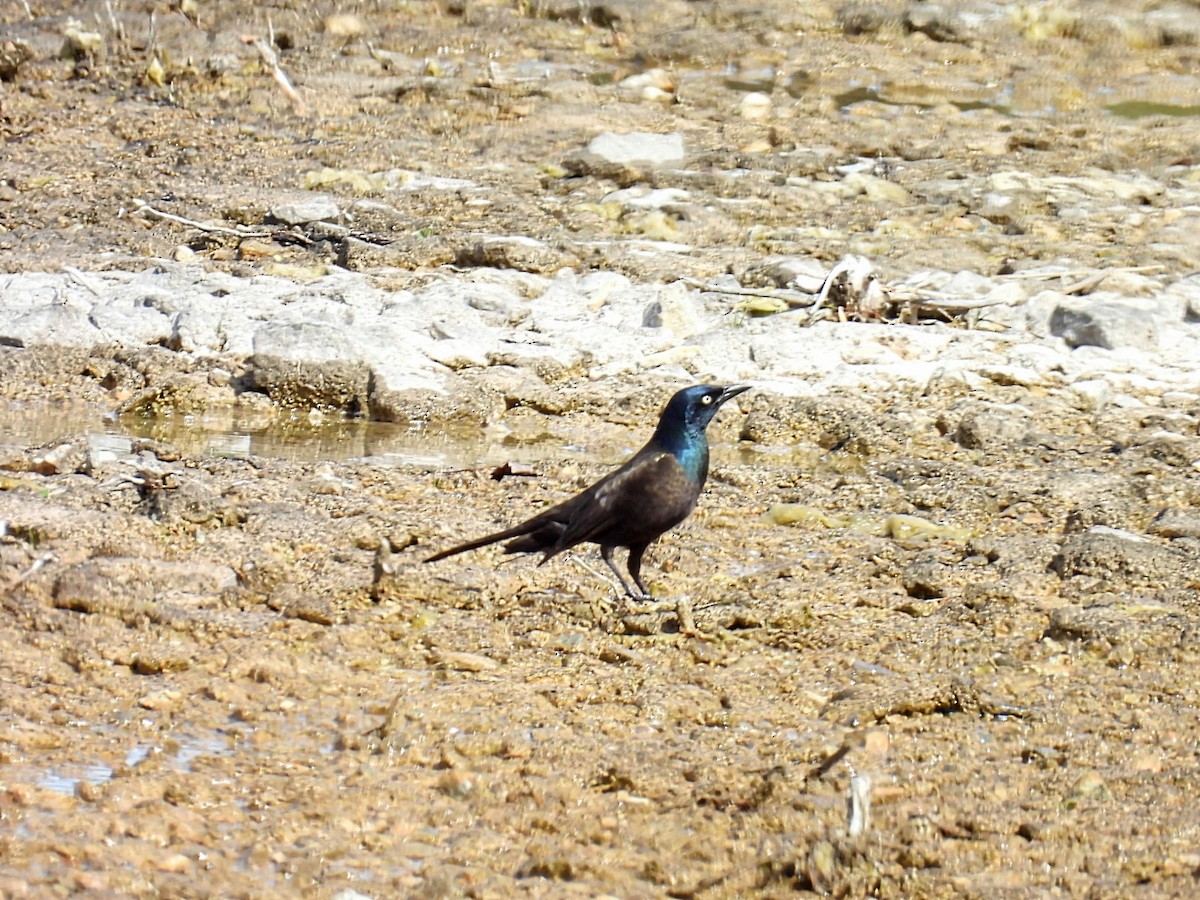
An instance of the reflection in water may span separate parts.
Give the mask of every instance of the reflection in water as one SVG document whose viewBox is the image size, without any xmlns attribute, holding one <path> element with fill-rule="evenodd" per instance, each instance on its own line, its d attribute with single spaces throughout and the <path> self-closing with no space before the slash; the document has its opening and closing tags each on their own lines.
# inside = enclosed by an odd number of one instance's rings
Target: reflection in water
<svg viewBox="0 0 1200 900">
<path fill-rule="evenodd" d="M 504 461 L 506 454 L 498 441 L 488 441 L 479 429 L 465 429 L 458 433 L 415 430 L 390 423 L 299 413 L 274 419 L 267 427 L 248 428 L 231 415 L 190 415 L 153 418 L 125 417 L 119 419 L 92 407 L 56 407 L 11 404 L 0 408 L 0 443 L 16 447 L 39 446 L 71 435 L 86 434 L 92 448 L 123 454 L 131 452 L 133 439 L 146 438 L 169 443 L 188 455 L 213 455 L 237 458 L 256 456 L 302 462 L 363 458 L 417 465 L 477 465 Z"/>
<path fill-rule="evenodd" d="M 1151 116 L 1193 117 L 1200 116 L 1200 105 L 1163 103 L 1137 100 L 1130 100 L 1109 105 L 1105 107 L 1107 111 L 1119 117 L 1134 119 Z"/>
<path fill-rule="evenodd" d="M 97 785 L 105 783 L 112 779 L 113 772 L 112 768 L 102 764 L 66 766 L 44 772 L 36 781 L 37 786 L 63 794 L 74 795 L 77 786 L 81 781 Z"/>
<path fill-rule="evenodd" d="M 482 441 L 482 435 L 475 429 L 458 434 L 428 432 L 388 423 L 326 415 L 297 413 L 275 419 L 269 426 L 249 429 L 230 417 L 212 418 L 193 416 L 152 419 L 127 418 L 106 422 L 106 427 L 134 437 L 150 438 L 170 443 L 191 455 L 207 454 L 239 458 L 254 456 L 304 462 L 389 457 L 398 463 L 439 466 L 456 462 Z"/>
<path fill-rule="evenodd" d="M 274 419 L 269 426 L 249 430 L 230 415 L 169 416 L 152 419 L 134 417 L 116 418 L 98 409 L 82 407 L 56 408 L 14 405 L 0 406 L 0 446 L 24 447 L 46 445 L 72 435 L 85 434 L 92 450 L 107 450 L 118 456 L 131 453 L 135 439 L 147 438 L 173 445 L 185 454 L 243 458 L 251 456 L 309 462 L 363 459 L 385 465 L 415 465 L 434 469 L 496 466 L 515 460 L 530 464 L 572 456 L 605 465 L 619 464 L 647 434 L 628 434 L 629 443 L 616 447 L 606 440 L 602 451 L 581 432 L 575 442 L 559 437 L 513 445 L 505 440 L 505 431 L 465 427 L 454 430 L 415 429 L 390 423 L 299 413 Z M 762 455 L 742 446 L 713 444 L 714 462 L 782 463 L 777 453 Z"/>
<path fill-rule="evenodd" d="M 96 786 L 105 784 L 113 778 L 114 772 L 111 766 L 103 764 L 67 764 L 43 771 L 35 779 L 36 786 L 71 796 L 82 781 Z M 201 756 L 218 756 L 227 754 L 230 750 L 228 739 L 219 732 L 173 739 L 171 752 L 164 756 L 168 766 L 178 772 L 190 772 L 192 762 Z M 123 762 L 126 767 L 134 768 L 155 753 L 162 753 L 161 748 L 145 744 L 136 744 L 126 755 Z"/>
</svg>

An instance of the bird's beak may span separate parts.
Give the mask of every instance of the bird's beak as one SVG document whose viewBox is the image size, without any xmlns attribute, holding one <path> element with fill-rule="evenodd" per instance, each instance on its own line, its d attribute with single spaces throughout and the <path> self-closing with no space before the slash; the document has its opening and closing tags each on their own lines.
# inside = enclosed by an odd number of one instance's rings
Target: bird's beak
<svg viewBox="0 0 1200 900">
<path fill-rule="evenodd" d="M 724 388 L 718 398 L 718 405 L 723 404 L 734 397 L 751 389 L 751 385 L 732 385 Z"/>
</svg>

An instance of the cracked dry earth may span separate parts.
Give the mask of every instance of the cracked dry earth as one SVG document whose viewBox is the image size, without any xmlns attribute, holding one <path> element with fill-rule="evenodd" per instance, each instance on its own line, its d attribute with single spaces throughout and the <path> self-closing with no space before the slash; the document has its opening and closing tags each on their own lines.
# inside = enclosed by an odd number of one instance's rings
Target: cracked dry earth
<svg viewBox="0 0 1200 900">
<path fill-rule="evenodd" d="M 647 579 L 664 603 L 631 611 L 617 602 L 585 552 L 540 568 L 489 550 L 424 567 L 423 555 L 578 490 L 639 443 L 669 387 L 618 381 L 564 386 L 563 414 L 544 417 L 544 447 L 587 443 L 587 458 L 541 450 L 540 477 L 500 480 L 472 467 L 218 458 L 145 438 L 115 457 L 70 432 L 38 446 L 4 441 L 0 475 L 0 896 L 626 897 L 843 896 L 1194 896 L 1200 863 L 1197 661 L 1200 653 L 1198 410 L 1193 401 L 1084 413 L 1021 385 L 834 394 L 815 402 L 748 393 L 713 425 L 714 470 L 698 513 L 649 552 Z M 1119 118 L 1098 110 L 1095 95 L 1175 102 L 1171 80 L 1195 68 L 1197 43 L 1150 4 L 1087 4 L 1087 15 L 1001 19 L 991 34 L 913 26 L 929 4 L 399 2 L 356 6 L 357 24 L 332 25 L 332 5 L 214 3 L 148 11 L 125 4 L 4 5 L 1 62 L 30 53 L 0 84 L 0 263 L 5 269 L 138 268 L 169 255 L 244 274 L 297 274 L 335 261 L 403 285 L 448 262 L 473 266 L 480 233 L 535 235 L 555 251 L 546 265 L 606 266 L 645 279 L 739 271 L 770 251 L 832 259 L 868 249 L 886 270 L 936 266 L 992 271 L 1006 258 L 1194 268 L 1196 238 L 1157 194 L 1072 217 L 1038 204 L 988 218 L 963 184 L 1012 167 L 1041 175 L 1193 166 L 1198 147 L 1194 117 Z M 307 172 L 398 169 L 470 179 L 483 190 L 450 203 L 419 190 L 380 197 L 334 182 L 358 238 L 278 232 L 253 240 L 130 213 L 135 198 L 191 220 L 265 228 L 268 208 L 300 190 Z M 601 128 L 685 131 L 693 157 L 687 173 L 570 173 L 564 163 Z M 837 163 L 879 156 L 908 194 L 877 198 L 788 190 L 787 178 L 832 184 Z M 5 374 L 5 396 L 46 394 L 115 407 L 103 382 L 37 365 Z M 701 198 L 663 222 L 614 214 L 603 197 L 636 176 Z M 298 117 L 240 38 L 271 31 L 308 108 Z M 777 70 L 775 120 L 745 119 L 734 73 Z M 657 65 L 672 76 L 667 104 L 622 95 L 620 81 Z M 70 14 L 104 39 L 104 53 L 58 57 Z M 870 826 L 851 835 L 846 806 L 852 775 L 870 779 Z M 667 257 L 623 242 L 631 236 L 685 240 L 695 252 Z M 1022 404 L 1029 416 L 999 423 L 978 401 Z M 1015 110 L 987 109 L 996 83 Z"/>
</svg>

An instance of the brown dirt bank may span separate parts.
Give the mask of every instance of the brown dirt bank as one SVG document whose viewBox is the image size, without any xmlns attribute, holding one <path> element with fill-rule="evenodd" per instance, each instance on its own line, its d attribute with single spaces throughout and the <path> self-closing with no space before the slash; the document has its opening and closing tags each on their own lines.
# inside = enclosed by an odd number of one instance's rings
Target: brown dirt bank
<svg viewBox="0 0 1200 900">
<path fill-rule="evenodd" d="M 1009 428 L 982 450 L 962 446 L 982 426 L 978 398 L 784 400 L 760 394 L 723 413 L 713 432 L 719 452 L 699 513 L 651 551 L 649 582 L 668 601 L 660 612 L 624 613 L 603 581 L 568 559 L 540 568 L 487 551 L 427 567 L 418 562 L 429 549 L 493 526 L 588 482 L 605 466 L 566 457 L 541 465 L 545 478 L 490 480 L 487 471 L 191 456 L 150 440 L 115 458 L 72 438 L 5 455 L 1 494 L 4 676 L 0 770 L 6 831 L 0 885 L 12 895 L 81 890 L 147 896 L 333 895 L 351 887 L 369 896 L 776 895 L 800 888 L 858 895 L 1122 894 L 1135 889 L 1185 896 L 1195 883 L 1195 732 L 1200 488 L 1187 458 L 1196 434 L 1163 437 L 1163 419 L 1116 412 L 1098 418 L 1026 401 L 1037 412 L 1023 436 Z M 589 452 L 613 461 L 645 431 L 576 413 L 547 421 L 558 442 L 592 434 Z M 844 800 L 852 771 L 873 781 L 871 829 L 849 837 Z M 762 512 L 781 501 L 812 507 L 796 526 L 770 524 Z M 899 514 L 957 528 L 908 530 Z M 610 385 L 616 409 L 635 388 Z M 650 406 L 666 394 L 635 389 Z"/>
</svg>

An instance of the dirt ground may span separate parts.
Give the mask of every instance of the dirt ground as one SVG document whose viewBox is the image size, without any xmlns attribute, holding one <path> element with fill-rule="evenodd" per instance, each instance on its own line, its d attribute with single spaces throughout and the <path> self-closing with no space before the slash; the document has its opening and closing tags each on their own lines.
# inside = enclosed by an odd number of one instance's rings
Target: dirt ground
<svg viewBox="0 0 1200 900">
<path fill-rule="evenodd" d="M 660 603 L 627 609 L 584 552 L 540 567 L 489 550 L 425 566 L 427 552 L 500 525 L 587 484 L 643 440 L 671 387 L 646 380 L 562 387 L 574 399 L 537 428 L 538 478 L 491 479 L 489 467 L 219 456 L 146 436 L 115 452 L 74 431 L 0 447 L 0 896 L 626 897 L 845 896 L 1194 896 L 1200 871 L 1197 663 L 1200 659 L 1200 410 L 1193 391 L 1087 412 L 1022 384 L 790 400 L 755 391 L 723 410 L 713 428 L 714 470 L 698 513 L 648 553 L 647 578 Z M 405 2 L 354 5 L 197 3 L 162 6 L 5 4 L 0 12 L 0 265 L 5 271 L 147 267 L 157 256 L 304 278 L 334 263 L 376 273 L 382 284 L 419 283 L 437 265 L 473 266 L 480 234 L 536 236 L 565 260 L 651 279 L 740 271 L 773 252 L 837 259 L 866 234 L 883 267 L 996 270 L 1008 260 L 1144 266 L 1180 276 L 1197 265 L 1192 238 L 1163 239 L 1179 212 L 1149 197 L 1101 221 L 1034 206 L 1007 220 L 923 198 L 921 184 L 1016 169 L 1039 175 L 1136 171 L 1190 178 L 1200 151 L 1194 115 L 1173 86 L 1200 62 L 1197 39 L 1150 4 L 1014 5 L 985 31 L 928 4 Z M 571 159 L 602 129 L 685 132 L 688 173 L 580 172 Z M 50 396 L 104 411 L 130 385 L 4 347 L 6 397 Z M 861 157 L 878 158 L 909 197 L 783 206 L 788 177 L 824 177 Z M 702 200 L 665 224 L 609 211 L 603 197 L 633 181 L 686 189 Z M 318 173 L 345 208 L 339 227 L 284 227 L 267 216 Z M 482 184 L 486 200 L 377 189 L 346 174 L 397 170 Z M 242 37 L 272 40 L 297 90 L 291 101 Z M 683 257 L 630 251 L 624 239 L 665 235 L 696 247 Z M 1021 405 L 1022 428 L 994 427 L 980 401 Z M 122 362 L 148 383 L 163 375 L 165 351 Z M 771 95 L 773 118 L 745 116 L 746 86 Z M 868 824 L 847 811 L 852 782 L 870 798 Z M 619 84 L 655 69 L 659 95 Z"/>
</svg>

